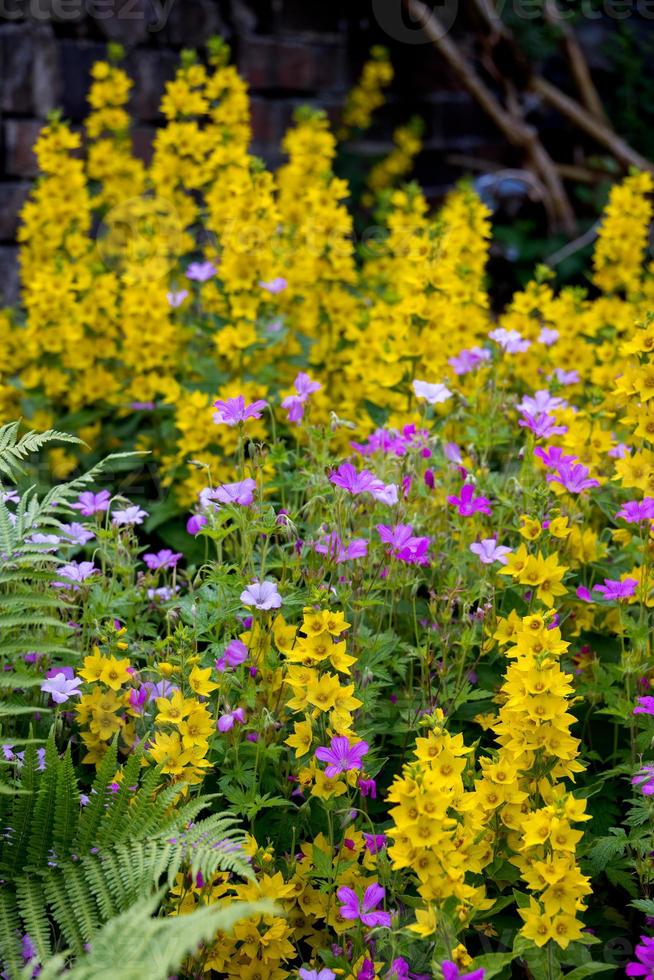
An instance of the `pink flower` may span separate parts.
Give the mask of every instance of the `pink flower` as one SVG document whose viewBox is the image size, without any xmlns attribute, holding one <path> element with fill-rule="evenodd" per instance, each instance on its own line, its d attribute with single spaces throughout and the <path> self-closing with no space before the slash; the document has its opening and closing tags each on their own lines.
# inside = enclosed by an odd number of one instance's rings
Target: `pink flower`
<svg viewBox="0 0 654 980">
<path fill-rule="evenodd" d="M 474 497 L 474 486 L 465 482 L 462 486 L 458 497 L 453 495 L 448 496 L 447 500 L 449 504 L 457 508 L 461 516 L 471 516 L 476 513 L 483 513 L 487 515 L 491 515 L 490 501 L 484 496 Z"/>
<path fill-rule="evenodd" d="M 209 261 L 203 262 L 194 262 L 190 263 L 186 271 L 186 275 L 188 279 L 200 282 L 204 282 L 215 276 L 217 270 L 213 263 Z"/>
<path fill-rule="evenodd" d="M 156 553 L 147 553 L 143 555 L 143 561 L 151 571 L 162 569 L 171 569 L 175 567 L 180 559 L 183 557 L 182 553 L 175 553 L 170 549 L 163 549 Z"/>
<path fill-rule="evenodd" d="M 645 796 L 650 796 L 654 795 L 654 765 L 645 765 L 635 774 L 631 781 L 632 785 L 639 787 Z"/>
<path fill-rule="evenodd" d="M 541 460 L 547 468 L 555 469 L 560 465 L 567 465 L 574 462 L 577 457 L 573 456 L 564 455 L 563 450 L 559 447 L 551 446 L 545 447 L 536 447 L 533 454 Z"/>
<path fill-rule="evenodd" d="M 203 526 L 207 525 L 207 520 L 206 516 L 199 514 L 194 514 L 189 517 L 186 524 L 186 532 L 194 536 L 199 533 Z"/>
<path fill-rule="evenodd" d="M 394 484 L 386 485 L 371 472 L 364 469 L 359 473 L 351 463 L 343 463 L 329 475 L 330 482 L 354 495 L 369 492 L 375 499 L 388 504 L 396 504 L 398 499 L 398 487 Z"/>
<path fill-rule="evenodd" d="M 254 582 L 250 585 L 241 593 L 240 598 L 241 602 L 247 606 L 253 606 L 258 609 L 263 610 L 269 610 L 273 608 L 279 608 L 282 604 L 282 599 L 279 594 L 277 585 L 274 581 L 265 580 L 262 582 Z"/>
<path fill-rule="evenodd" d="M 448 362 L 457 376 L 461 376 L 475 369 L 481 362 L 491 359 L 491 352 L 484 348 L 476 346 L 470 349 L 463 349 L 456 357 L 449 358 Z"/>
<path fill-rule="evenodd" d="M 591 594 L 587 587 L 579 586 L 576 590 L 576 594 L 579 599 L 585 602 L 592 603 L 593 599 Z"/>
<path fill-rule="evenodd" d="M 282 407 L 288 411 L 288 420 L 297 424 L 302 420 L 304 413 L 304 406 L 310 395 L 315 392 L 321 389 L 321 384 L 312 380 L 309 375 L 304 372 L 300 372 L 296 377 L 294 384 L 297 394 L 286 397 L 282 402 Z"/>
<path fill-rule="evenodd" d="M 317 759 L 328 763 L 325 769 L 325 774 L 329 779 L 343 772 L 361 769 L 363 756 L 368 752 L 369 746 L 367 742 L 362 741 L 351 744 L 349 738 L 345 736 L 337 736 L 332 738 L 330 747 L 317 747 L 315 754 Z"/>
<path fill-rule="evenodd" d="M 461 973 L 458 967 L 451 961 L 447 960 L 442 962 L 440 966 L 443 976 L 443 980 L 484 980 L 485 974 L 485 968 L 480 968 L 468 973 Z"/>
<path fill-rule="evenodd" d="M 312 546 L 314 551 L 321 554 L 326 555 L 335 560 L 337 565 L 347 561 L 354 560 L 366 556 L 368 543 L 364 538 L 355 538 L 346 544 L 342 542 L 337 533 L 333 532 L 324 537 L 323 539 Z"/>
<path fill-rule="evenodd" d="M 448 400 L 452 396 L 452 392 L 443 384 L 439 383 L 429 383 L 425 381 L 414 380 L 412 384 L 413 390 L 416 396 L 420 400 L 425 400 L 431 405 L 442 403 Z"/>
<path fill-rule="evenodd" d="M 495 538 L 483 539 L 470 545 L 470 551 L 478 556 L 481 564 L 491 564 L 497 561 L 504 565 L 507 561 L 506 555 L 511 554 L 511 549 L 505 546 L 498 546 Z"/>
<path fill-rule="evenodd" d="M 536 416 L 542 413 L 549 414 L 558 409 L 563 408 L 567 405 L 564 399 L 550 394 L 548 390 L 539 390 L 532 396 L 525 396 L 517 406 L 519 412 L 530 415 Z"/>
<path fill-rule="evenodd" d="M 342 887 L 338 889 L 337 894 L 339 900 L 342 904 L 339 911 L 342 918 L 348 920 L 359 920 L 365 925 L 371 927 L 381 926 L 390 927 L 391 923 L 390 915 L 383 911 L 375 911 L 376 907 L 383 901 L 385 894 L 385 889 L 378 884 L 372 884 L 365 891 L 362 902 L 350 887 Z"/>
<path fill-rule="evenodd" d="M 267 406 L 267 401 L 259 399 L 246 406 L 243 394 L 236 397 L 223 400 L 217 400 L 213 405 L 219 410 L 213 414 L 213 421 L 217 424 L 225 424 L 231 426 L 243 423 L 250 419 L 261 419 L 261 413 Z"/>
</svg>

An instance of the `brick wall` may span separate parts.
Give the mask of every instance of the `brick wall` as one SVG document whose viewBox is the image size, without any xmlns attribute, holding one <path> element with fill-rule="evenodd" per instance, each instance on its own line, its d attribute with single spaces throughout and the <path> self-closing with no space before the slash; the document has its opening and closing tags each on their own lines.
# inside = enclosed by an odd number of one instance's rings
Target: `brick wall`
<svg viewBox="0 0 654 980">
<path fill-rule="evenodd" d="M 135 142 L 138 153 L 147 159 L 153 131 L 161 121 L 158 107 L 165 81 L 173 75 L 181 48 L 202 45 L 210 35 L 220 33 L 230 41 L 236 62 L 251 88 L 255 152 L 274 165 L 280 161 L 279 143 L 296 106 L 309 101 L 335 115 L 356 76 L 371 44 L 383 43 L 390 47 L 397 76 L 387 105 L 381 110 L 367 140 L 353 147 L 353 153 L 368 157 L 387 150 L 393 127 L 418 112 L 426 123 L 425 146 L 417 165 L 417 175 L 434 198 L 461 173 L 445 160 L 448 153 L 495 159 L 506 158 L 507 149 L 474 103 L 454 87 L 429 45 L 394 40 L 375 13 L 381 0 L 330 0 L 326 4 L 305 0 L 63 0 L 0 0 L 0 102 L 2 166 L 0 176 L 0 290 L 7 302 L 16 298 L 15 239 L 19 209 L 36 171 L 31 147 L 48 111 L 58 106 L 74 124 L 83 120 L 91 63 L 104 54 L 107 41 L 120 41 L 127 48 L 127 67 L 135 82 L 131 108 L 136 123 Z"/>
</svg>

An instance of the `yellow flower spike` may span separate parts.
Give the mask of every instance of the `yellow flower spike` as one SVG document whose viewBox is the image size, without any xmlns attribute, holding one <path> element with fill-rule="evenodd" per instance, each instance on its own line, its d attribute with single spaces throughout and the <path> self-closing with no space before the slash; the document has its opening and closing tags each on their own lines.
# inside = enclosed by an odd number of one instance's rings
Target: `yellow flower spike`
<svg viewBox="0 0 654 980">
<path fill-rule="evenodd" d="M 108 659 L 102 656 L 98 647 L 94 646 L 92 649 L 92 655 L 84 657 L 84 664 L 83 668 L 78 670 L 78 674 L 85 680 L 90 683 L 99 681 L 108 662 Z"/>
<path fill-rule="evenodd" d="M 161 662 L 156 665 L 156 667 L 163 677 L 169 677 L 176 673 L 178 673 L 180 669 L 178 665 L 176 665 L 166 662 Z"/>
</svg>

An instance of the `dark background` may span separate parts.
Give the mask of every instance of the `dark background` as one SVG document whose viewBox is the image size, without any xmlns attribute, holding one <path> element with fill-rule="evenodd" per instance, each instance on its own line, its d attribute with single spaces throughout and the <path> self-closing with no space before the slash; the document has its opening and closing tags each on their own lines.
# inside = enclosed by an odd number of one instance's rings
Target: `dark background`
<svg viewBox="0 0 654 980">
<path fill-rule="evenodd" d="M 520 159 L 449 72 L 415 26 L 402 21 L 399 0 L 267 0 L 172 0 L 166 17 L 158 4 L 147 0 L 0 0 L 0 105 L 2 166 L 0 176 L 0 291 L 9 302 L 16 298 L 15 237 L 19 210 L 36 172 L 32 147 L 46 114 L 58 106 L 75 125 L 85 117 L 90 65 L 105 54 L 107 41 L 120 41 L 127 50 L 126 66 L 135 83 L 131 105 L 136 153 L 147 158 L 154 128 L 161 122 L 158 109 L 165 82 L 173 75 L 181 48 L 202 47 L 211 35 L 222 34 L 232 46 L 234 60 L 251 89 L 254 151 L 275 166 L 281 159 L 279 145 L 295 107 L 307 102 L 322 107 L 335 119 L 373 43 L 388 46 L 396 74 L 386 105 L 378 111 L 371 130 L 347 148 L 350 158 L 363 164 L 388 152 L 393 128 L 417 113 L 425 123 L 424 147 L 414 173 L 434 202 L 464 173 L 478 174 L 495 165 L 520 166 Z M 607 0 L 578 2 L 575 28 L 614 125 L 648 156 L 654 136 L 654 84 L 651 79 L 654 0 L 646 7 L 627 0 L 612 8 Z M 570 87 L 557 47 L 539 21 L 516 5 L 528 0 L 506 0 L 504 16 L 516 30 L 531 59 L 562 87 Z M 533 118 L 556 158 L 573 160 L 578 137 L 560 118 L 534 104 Z M 517 249 L 530 262 L 530 240 L 542 233 L 537 215 L 523 216 L 513 203 L 511 236 L 502 247 L 512 262 Z M 445 0 L 436 6 L 468 53 L 475 55 L 476 41 L 473 25 L 466 20 L 466 0 Z"/>
</svg>

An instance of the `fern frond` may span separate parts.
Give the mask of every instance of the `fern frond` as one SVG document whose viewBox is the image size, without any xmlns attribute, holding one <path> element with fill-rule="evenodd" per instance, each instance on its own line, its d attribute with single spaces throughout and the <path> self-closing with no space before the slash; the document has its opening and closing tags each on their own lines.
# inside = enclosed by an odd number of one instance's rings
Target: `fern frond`
<svg viewBox="0 0 654 980">
<path fill-rule="evenodd" d="M 23 928 L 37 948 L 39 959 L 43 963 L 51 954 L 50 933 L 51 929 L 43 899 L 43 890 L 42 881 L 38 878 L 25 873 L 16 880 L 16 899 L 22 920 Z"/>
<path fill-rule="evenodd" d="M 47 861 L 47 855 L 53 844 L 53 825 L 57 796 L 58 768 L 58 757 L 53 734 L 52 730 L 46 745 L 45 768 L 40 777 L 34 809 L 30 838 L 27 850 L 27 865 L 38 870 L 44 867 Z"/>
<path fill-rule="evenodd" d="M 80 796 L 71 755 L 71 748 L 69 743 L 64 756 L 57 768 L 56 795 L 53 832 L 53 846 L 56 854 L 60 857 L 66 857 L 70 854 L 79 818 L 80 802 Z"/>
</svg>

